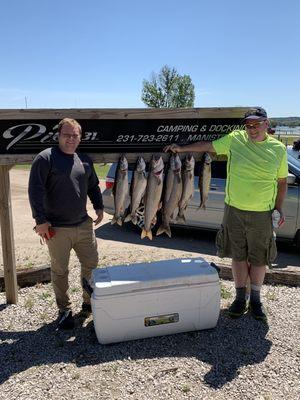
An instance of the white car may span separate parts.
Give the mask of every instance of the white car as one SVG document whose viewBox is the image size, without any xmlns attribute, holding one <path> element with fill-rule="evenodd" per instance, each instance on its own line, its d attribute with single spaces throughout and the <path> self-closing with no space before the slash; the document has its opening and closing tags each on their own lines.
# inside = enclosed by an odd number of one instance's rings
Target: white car
<svg viewBox="0 0 300 400">
<path fill-rule="evenodd" d="M 206 210 L 199 209 L 200 201 L 200 195 L 198 185 L 198 178 L 196 175 L 194 185 L 195 189 L 193 198 L 190 201 L 186 213 L 186 222 L 185 226 L 204 229 L 215 230 L 219 229 L 223 218 L 226 177 L 226 161 L 218 161 L 212 163 L 212 176 L 209 197 L 206 206 Z M 288 182 L 288 189 L 284 204 L 284 211 L 286 218 L 285 224 L 279 229 L 276 232 L 278 238 L 288 240 L 294 242 L 300 249 L 300 151 L 294 150 L 292 146 L 287 146 L 289 171 Z M 114 182 L 117 163 L 113 163 L 108 172 L 106 179 L 106 188 L 103 193 L 104 208 L 107 213 L 114 214 L 114 204 L 112 190 Z M 129 168 L 129 181 L 130 183 L 134 165 L 130 163 Z M 199 170 L 196 165 L 195 171 Z"/>
</svg>

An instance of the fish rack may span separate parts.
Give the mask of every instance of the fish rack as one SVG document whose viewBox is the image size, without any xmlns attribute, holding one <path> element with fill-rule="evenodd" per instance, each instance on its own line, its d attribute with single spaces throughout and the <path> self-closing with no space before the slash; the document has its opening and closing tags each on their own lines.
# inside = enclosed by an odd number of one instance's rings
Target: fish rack
<svg viewBox="0 0 300 400">
<path fill-rule="evenodd" d="M 165 161 L 170 157 L 162 152 L 163 147 L 170 143 L 175 142 L 182 145 L 199 141 L 212 141 L 233 130 L 242 127 L 242 117 L 250 107 L 238 107 L 222 108 L 211 108 L 165 109 L 16 109 L 0 109 L 0 216 L 3 256 L 5 289 L 7 303 L 17 304 L 18 298 L 12 215 L 10 180 L 9 170 L 16 164 L 31 164 L 37 153 L 57 143 L 57 125 L 60 120 L 66 117 L 77 119 L 82 127 L 82 139 L 79 149 L 88 154 L 95 163 L 108 163 L 117 162 L 123 153 L 130 162 L 135 162 L 138 156 L 142 155 L 145 161 L 149 161 L 153 153 L 160 153 Z M 199 159 L 202 154 L 195 154 L 195 158 Z"/>
</svg>

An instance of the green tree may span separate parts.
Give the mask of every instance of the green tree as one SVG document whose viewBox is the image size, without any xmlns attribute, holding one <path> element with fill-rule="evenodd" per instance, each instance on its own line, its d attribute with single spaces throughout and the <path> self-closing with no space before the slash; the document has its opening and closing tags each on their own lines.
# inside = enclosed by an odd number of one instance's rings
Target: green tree
<svg viewBox="0 0 300 400">
<path fill-rule="evenodd" d="M 149 107 L 156 108 L 180 108 L 193 107 L 195 97 L 194 86 L 189 75 L 179 75 L 175 68 L 171 68 L 166 65 L 164 65 L 158 74 L 152 73 L 151 79 L 149 81 L 143 80 L 142 96 L 141 97 L 142 101 Z"/>
</svg>

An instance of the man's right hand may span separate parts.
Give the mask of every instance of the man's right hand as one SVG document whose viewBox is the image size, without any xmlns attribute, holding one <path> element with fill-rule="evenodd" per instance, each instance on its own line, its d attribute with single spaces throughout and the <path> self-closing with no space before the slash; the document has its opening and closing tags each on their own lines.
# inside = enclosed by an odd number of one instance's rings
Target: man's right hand
<svg viewBox="0 0 300 400">
<path fill-rule="evenodd" d="M 36 225 L 35 229 L 36 233 L 44 239 L 50 240 L 49 227 L 52 225 L 48 222 L 42 224 Z"/>
<path fill-rule="evenodd" d="M 180 146 L 174 143 L 170 145 L 164 147 L 163 151 L 165 152 L 169 152 L 170 151 L 174 153 L 179 153 L 180 151 Z"/>
</svg>

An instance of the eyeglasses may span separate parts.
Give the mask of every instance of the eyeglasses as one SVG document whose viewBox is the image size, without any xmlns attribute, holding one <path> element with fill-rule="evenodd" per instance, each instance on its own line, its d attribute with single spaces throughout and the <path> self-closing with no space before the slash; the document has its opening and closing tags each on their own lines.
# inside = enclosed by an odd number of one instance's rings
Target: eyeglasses
<svg viewBox="0 0 300 400">
<path fill-rule="evenodd" d="M 74 134 L 67 134 L 63 133 L 61 134 L 64 138 L 69 139 L 80 139 L 80 135 Z"/>
<path fill-rule="evenodd" d="M 256 129 L 263 125 L 266 122 L 264 121 L 260 121 L 258 122 L 254 123 L 256 124 L 245 124 L 245 128 L 248 129 Z"/>
</svg>

